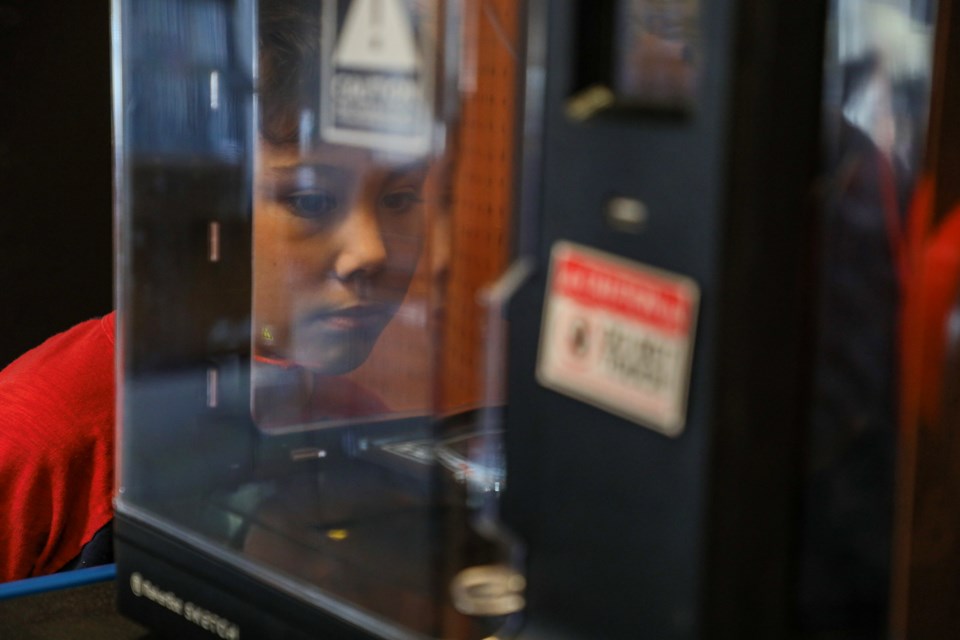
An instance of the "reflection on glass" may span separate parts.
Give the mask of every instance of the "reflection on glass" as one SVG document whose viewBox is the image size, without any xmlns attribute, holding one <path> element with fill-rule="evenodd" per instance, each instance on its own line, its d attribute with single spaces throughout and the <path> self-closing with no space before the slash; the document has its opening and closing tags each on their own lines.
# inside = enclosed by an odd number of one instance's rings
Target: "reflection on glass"
<svg viewBox="0 0 960 640">
<path fill-rule="evenodd" d="M 798 610 L 804 626 L 815 631 L 846 632 L 881 637 L 888 621 L 895 460 L 900 386 L 898 331 L 906 268 L 906 235 L 909 207 L 919 175 L 929 100 L 931 1 L 884 2 L 868 0 L 835 0 L 830 4 L 824 87 L 825 171 L 818 310 L 818 337 L 806 477 Z"/>
<path fill-rule="evenodd" d="M 123 0 L 128 34 L 123 62 L 128 96 L 117 96 L 126 116 L 122 195 L 127 263 L 120 260 L 125 368 L 122 494 L 118 510 L 144 517 L 171 535 L 208 544 L 219 561 L 283 587 L 294 596 L 393 637 L 411 631 L 433 637 L 484 638 L 512 623 L 523 606 L 523 577 L 516 569 L 517 550 L 497 518 L 505 474 L 498 427 L 503 396 L 476 382 L 482 365 L 463 357 L 463 375 L 447 375 L 449 354 L 491 353 L 484 381 L 502 381 L 502 333 L 483 338 L 477 330 L 477 291 L 499 277 L 507 220 L 491 221 L 490 206 L 478 207 L 476 223 L 490 239 L 466 248 L 484 258 L 498 256 L 497 268 L 472 270 L 456 283 L 458 308 L 452 309 L 453 227 L 464 222 L 452 214 L 448 183 L 456 172 L 451 142 L 438 137 L 459 130 L 429 109 L 453 102 L 432 94 L 433 69 L 446 68 L 435 46 L 444 13 L 434 0 L 272 0 L 236 4 L 222 0 Z M 200 8 L 215 16 L 204 34 L 190 31 Z M 241 57 L 255 10 L 258 33 L 249 60 Z M 472 321 L 468 331 L 444 319 L 447 312 Z M 401 86 L 405 101 L 384 100 Z M 502 121 L 514 120 L 506 99 Z M 503 72 L 500 89 L 514 89 Z M 255 83 L 247 81 L 256 58 Z M 475 161 L 472 172 L 490 171 Z"/>
<path fill-rule="evenodd" d="M 444 553 L 464 553 L 457 540 L 469 531 L 464 505 L 448 475 L 435 473 L 437 435 L 448 436 L 451 426 L 433 427 L 427 419 L 433 407 L 435 314 L 429 310 L 439 302 L 432 277 L 446 269 L 436 259 L 448 255 L 446 235 L 434 233 L 428 222 L 439 217 L 436 180 L 441 161 L 413 145 L 332 143 L 315 119 L 315 92 L 291 93 L 289 84 L 273 84 L 274 75 L 301 75 L 286 58 L 283 68 L 271 67 L 268 53 L 262 75 L 260 135 L 255 168 L 253 212 L 252 411 L 257 427 L 276 436 L 306 429 L 335 427 L 331 448 L 316 451 L 325 464 L 277 480 L 268 498 L 253 506 L 242 549 L 249 557 L 408 628 L 435 634 L 457 617 L 448 595 L 452 577 L 463 560 L 443 559 Z M 341 23 L 343 31 L 328 77 L 332 86 L 352 87 L 351 102 L 365 102 L 364 121 L 374 118 L 382 103 L 364 90 L 414 81 L 408 69 L 375 80 L 377 49 L 411 44 L 412 33 L 431 33 L 430 25 L 404 26 L 399 35 L 384 28 L 386 22 L 404 19 L 405 3 L 391 2 L 378 8 L 375 3 L 353 3 Z M 301 58 L 308 67 L 324 53 L 322 48 Z M 389 117 L 414 103 L 392 102 Z M 475 422 L 467 419 L 456 431 L 473 430 Z M 344 122 L 340 95 L 335 122 Z M 408 63 L 421 58 L 423 53 L 407 52 Z M 369 366 L 377 352 L 380 366 Z M 401 423 L 401 416 L 422 416 Z"/>
<path fill-rule="evenodd" d="M 614 89 L 626 102 L 650 106 L 689 107 L 693 103 L 697 68 L 696 57 L 699 42 L 699 0 L 624 0 L 619 3 L 617 22 L 619 29 L 616 44 Z"/>
</svg>

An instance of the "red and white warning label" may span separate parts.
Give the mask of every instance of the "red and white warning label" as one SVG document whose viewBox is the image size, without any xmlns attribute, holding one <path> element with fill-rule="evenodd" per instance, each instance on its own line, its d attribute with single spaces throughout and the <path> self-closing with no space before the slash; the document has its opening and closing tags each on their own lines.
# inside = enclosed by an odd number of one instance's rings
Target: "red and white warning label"
<svg viewBox="0 0 960 640">
<path fill-rule="evenodd" d="M 568 242 L 557 242 L 552 250 L 550 278 L 546 296 L 537 370 L 538 381 L 545 386 L 671 436 L 679 436 L 684 427 L 699 294 L 699 288 L 691 279 Z"/>
</svg>

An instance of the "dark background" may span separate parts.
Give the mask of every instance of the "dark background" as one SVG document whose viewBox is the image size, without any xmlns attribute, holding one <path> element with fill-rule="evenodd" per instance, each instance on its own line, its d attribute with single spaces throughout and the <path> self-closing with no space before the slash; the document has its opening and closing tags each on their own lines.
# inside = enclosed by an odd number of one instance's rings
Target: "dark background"
<svg viewBox="0 0 960 640">
<path fill-rule="evenodd" d="M 112 307 L 112 176 L 110 96 L 110 2 L 57 2 L 53 0 L 0 0 L 0 368 L 53 334 L 83 320 L 109 312 Z"/>
</svg>

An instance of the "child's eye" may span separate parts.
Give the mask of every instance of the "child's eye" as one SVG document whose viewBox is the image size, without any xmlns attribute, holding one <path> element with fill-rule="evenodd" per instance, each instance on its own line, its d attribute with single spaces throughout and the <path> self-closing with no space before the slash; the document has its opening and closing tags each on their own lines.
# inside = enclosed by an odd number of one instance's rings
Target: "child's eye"
<svg viewBox="0 0 960 640">
<path fill-rule="evenodd" d="M 305 191 L 288 194 L 284 199 L 293 214 L 303 218 L 314 219 L 325 217 L 337 209 L 339 205 L 338 198 L 332 193 L 325 191 Z"/>
<path fill-rule="evenodd" d="M 380 199 L 380 203 L 382 208 L 388 211 L 396 213 L 404 213 L 423 201 L 422 200 L 419 191 L 412 188 L 405 188 L 384 194 Z"/>
</svg>

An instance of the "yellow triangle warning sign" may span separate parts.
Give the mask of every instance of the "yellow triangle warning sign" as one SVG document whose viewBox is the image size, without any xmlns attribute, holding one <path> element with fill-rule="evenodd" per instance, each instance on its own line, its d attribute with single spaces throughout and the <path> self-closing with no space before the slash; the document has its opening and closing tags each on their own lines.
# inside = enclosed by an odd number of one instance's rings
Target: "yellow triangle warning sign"
<svg viewBox="0 0 960 640">
<path fill-rule="evenodd" d="M 371 70 L 387 73 L 405 73 L 416 74 L 419 70 L 419 58 L 414 31 L 410 21 L 410 16 L 402 0 L 354 0 L 348 12 L 334 55 L 334 66 L 362 70 Z"/>
</svg>

